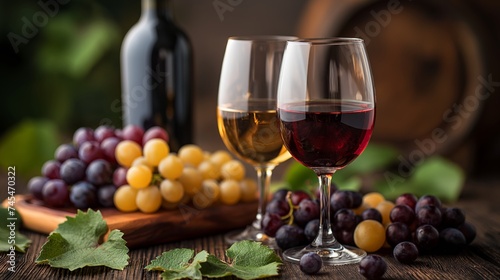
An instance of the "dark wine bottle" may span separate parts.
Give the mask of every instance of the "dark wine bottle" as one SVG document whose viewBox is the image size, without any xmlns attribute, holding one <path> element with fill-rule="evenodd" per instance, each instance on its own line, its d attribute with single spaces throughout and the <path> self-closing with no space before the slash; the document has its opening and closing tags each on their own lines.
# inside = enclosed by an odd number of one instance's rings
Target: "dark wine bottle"
<svg viewBox="0 0 500 280">
<path fill-rule="evenodd" d="M 188 37 L 174 22 L 168 0 L 142 0 L 142 13 L 138 22 L 129 30 L 124 39 L 121 51 L 122 96 L 124 125 L 137 125 L 145 129 L 155 126 L 165 127 L 169 135 L 169 144 L 172 150 L 177 151 L 182 145 L 193 143 L 193 139 L 192 60 L 192 53 L 191 44 Z"/>
</svg>

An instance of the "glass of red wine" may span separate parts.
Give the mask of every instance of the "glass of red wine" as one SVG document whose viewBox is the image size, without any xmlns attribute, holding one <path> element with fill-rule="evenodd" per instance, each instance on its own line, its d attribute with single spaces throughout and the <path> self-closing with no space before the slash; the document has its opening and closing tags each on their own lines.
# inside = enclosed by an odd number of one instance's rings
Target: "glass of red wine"
<svg viewBox="0 0 500 280">
<path fill-rule="evenodd" d="M 304 254 L 315 251 L 322 259 L 324 264 L 334 265 L 356 263 L 367 253 L 357 248 L 342 245 L 334 238 L 330 221 L 330 188 L 332 175 L 338 170 L 343 168 L 359 156 L 368 144 L 374 127 L 375 115 L 375 96 L 372 76 L 363 40 L 355 38 L 319 38 L 317 39 L 302 39 L 288 42 L 284 54 L 278 89 L 277 113 L 280 123 L 280 129 L 284 144 L 292 156 L 303 165 L 313 170 L 318 175 L 320 194 L 320 217 L 319 234 L 311 244 L 305 247 L 287 249 L 282 253 L 285 260 L 298 263 Z"/>
<path fill-rule="evenodd" d="M 225 235 L 225 241 L 230 244 L 242 240 L 250 240 L 259 241 L 269 246 L 274 247 L 274 239 L 266 235 L 261 229 L 261 220 L 265 213 L 269 187 L 273 169 L 278 165 L 291 158 L 282 141 L 278 121 L 276 115 L 276 102 L 278 78 L 286 42 L 296 38 L 285 36 L 240 36 L 228 38 L 222 66 L 219 86 L 217 114 L 218 126 L 221 138 L 228 149 L 236 156 L 255 168 L 257 175 L 257 179 L 259 202 L 256 217 L 253 223 L 244 230 L 231 232 Z"/>
</svg>

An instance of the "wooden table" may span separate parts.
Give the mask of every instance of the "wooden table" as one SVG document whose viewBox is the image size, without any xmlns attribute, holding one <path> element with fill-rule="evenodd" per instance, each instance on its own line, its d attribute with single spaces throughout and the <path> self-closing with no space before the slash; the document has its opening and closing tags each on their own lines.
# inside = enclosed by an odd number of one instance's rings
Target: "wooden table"
<svg viewBox="0 0 500 280">
<path fill-rule="evenodd" d="M 500 279 L 500 181 L 490 181 L 488 182 L 468 182 L 464 189 L 461 200 L 453 205 L 460 207 L 466 212 L 467 220 L 471 222 L 476 226 L 478 234 L 473 243 L 457 255 L 440 255 L 422 256 L 412 265 L 400 265 L 391 255 L 389 251 L 379 253 L 384 256 L 389 267 L 383 279 Z M 15 274 L 8 271 L 7 257 L 4 252 L 0 257 L 0 279 L 65 279 L 160 279 L 159 273 L 145 271 L 144 267 L 163 252 L 175 248 L 192 248 L 197 252 L 203 249 L 223 259 L 227 247 L 224 243 L 222 234 L 130 250 L 129 265 L 122 271 L 100 267 L 80 269 L 72 272 L 64 269 L 57 269 L 44 265 L 35 265 L 34 262 L 41 247 L 46 240 L 46 235 L 24 230 L 22 232 L 32 240 L 32 244 L 26 254 L 17 254 Z M 320 273 L 312 277 L 302 273 L 297 264 L 285 263 L 282 267 L 280 276 L 268 279 L 365 279 L 358 272 L 358 265 L 332 266 L 324 267 Z"/>
</svg>

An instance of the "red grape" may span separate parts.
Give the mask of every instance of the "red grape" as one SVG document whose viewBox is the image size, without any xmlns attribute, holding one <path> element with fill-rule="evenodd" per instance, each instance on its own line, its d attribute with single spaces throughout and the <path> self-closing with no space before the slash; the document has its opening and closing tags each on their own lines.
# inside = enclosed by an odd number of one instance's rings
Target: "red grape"
<svg viewBox="0 0 500 280">
<path fill-rule="evenodd" d="M 319 219 L 317 218 L 307 223 L 306 227 L 305 225 L 304 233 L 308 241 L 311 242 L 318 236 L 319 230 Z"/>
<path fill-rule="evenodd" d="M 106 186 L 101 186 L 97 191 L 97 198 L 100 204 L 101 205 L 105 207 L 110 207 L 114 206 L 114 204 L 113 200 L 114 194 L 117 188 L 113 185 L 104 185 Z"/>
<path fill-rule="evenodd" d="M 56 150 L 54 156 L 55 159 L 61 163 L 62 163 L 71 158 L 78 158 L 78 151 L 73 145 L 69 144 L 61 144 Z"/>
<path fill-rule="evenodd" d="M 452 207 L 448 208 L 444 208 L 442 212 L 442 216 L 443 220 L 442 221 L 444 226 L 447 227 L 455 227 L 455 228 L 459 226 L 465 222 L 465 216 L 464 212 L 460 209 L 455 207 Z"/>
<path fill-rule="evenodd" d="M 85 209 L 95 207 L 97 204 L 96 192 L 96 188 L 89 182 L 82 181 L 73 185 L 70 191 L 70 200 L 76 208 L 81 209 Z"/>
<path fill-rule="evenodd" d="M 168 134 L 164 128 L 157 126 L 149 128 L 145 133 L 144 133 L 142 141 L 143 144 L 147 143 L 149 140 L 157 138 L 162 139 L 168 143 L 169 139 L 169 138 Z"/>
<path fill-rule="evenodd" d="M 304 191 L 298 190 L 292 192 L 290 198 L 291 196 L 291 201 L 294 206 L 300 205 L 299 204 L 300 202 L 305 199 L 309 199 L 311 198 L 309 194 Z"/>
<path fill-rule="evenodd" d="M 441 223 L 442 219 L 442 214 L 439 208 L 435 206 L 431 205 L 426 205 L 420 207 L 417 212 L 416 215 L 419 225 L 429 224 L 435 227 L 439 227 Z"/>
<path fill-rule="evenodd" d="M 101 125 L 95 129 L 94 134 L 95 140 L 99 142 L 100 143 L 106 139 L 108 138 L 115 137 L 115 135 L 114 128 L 110 126 L 105 125 Z"/>
<path fill-rule="evenodd" d="M 355 228 L 357 224 L 356 221 L 356 216 L 354 212 L 350 209 L 342 208 L 336 212 L 333 218 L 332 225 L 336 230 L 343 230 L 354 231 Z"/>
<path fill-rule="evenodd" d="M 319 272 L 322 266 L 322 260 L 321 258 L 318 254 L 313 252 L 310 252 L 305 254 L 300 258 L 299 265 L 300 270 L 306 274 L 311 275 L 315 274 Z"/>
<path fill-rule="evenodd" d="M 424 195 L 417 200 L 415 207 L 415 212 L 417 213 L 420 208 L 424 206 L 434 206 L 438 208 L 441 208 L 442 205 L 440 199 L 432 195 Z"/>
<path fill-rule="evenodd" d="M 412 263 L 417 259 L 419 254 L 418 249 L 413 243 L 406 241 L 400 243 L 395 246 L 393 251 L 393 255 L 397 261 L 401 263 L 408 264 Z"/>
<path fill-rule="evenodd" d="M 395 205 L 393 209 L 391 210 L 390 215 L 390 220 L 393 222 L 401 222 L 407 225 L 411 225 L 415 219 L 415 214 L 414 210 L 407 205 L 405 204 L 401 204 L 399 205 Z"/>
<path fill-rule="evenodd" d="M 112 183 L 113 171 L 112 165 L 108 162 L 102 159 L 97 159 L 89 164 L 86 171 L 86 176 L 88 181 L 93 184 L 97 186 L 108 184 Z"/>
<path fill-rule="evenodd" d="M 469 244 L 475 239 L 476 235 L 476 229 L 473 225 L 468 222 L 464 222 L 462 225 L 458 226 L 458 228 L 457 229 L 461 231 L 464 236 L 466 240 L 466 243 Z"/>
<path fill-rule="evenodd" d="M 436 228 L 431 225 L 425 225 L 418 227 L 415 232 L 415 237 L 417 245 L 419 249 L 425 251 L 429 251 L 433 249 L 438 245 L 439 241 L 439 232 Z"/>
<path fill-rule="evenodd" d="M 69 198 L 69 193 L 68 188 L 64 181 L 60 179 L 54 179 L 48 181 L 44 186 L 42 190 L 43 198 L 44 202 L 49 206 L 54 207 L 62 207 L 68 204 Z"/>
<path fill-rule="evenodd" d="M 95 141 L 94 133 L 92 129 L 91 128 L 83 127 L 78 129 L 77 129 L 73 135 L 73 140 L 74 144 L 78 147 L 80 147 L 84 142 Z"/>
<path fill-rule="evenodd" d="M 374 208 L 367 208 L 369 209 L 365 209 L 361 214 L 362 221 L 363 220 L 374 220 L 379 222 L 382 223 L 382 217 L 381 212 Z"/>
<path fill-rule="evenodd" d="M 387 265 L 383 258 L 380 256 L 375 254 L 371 254 L 362 258 L 359 264 L 359 273 L 368 279 L 378 279 L 382 277 L 385 273 L 387 269 Z"/>
<path fill-rule="evenodd" d="M 98 142 L 94 141 L 89 141 L 91 142 L 86 142 L 82 143 L 79 149 L 79 157 L 84 163 L 88 164 L 95 160 L 103 158 L 103 154 L 101 150 Z"/>
<path fill-rule="evenodd" d="M 273 201 L 269 202 L 266 208 L 266 212 L 271 213 L 277 214 L 282 217 L 287 215 L 290 211 L 290 207 L 287 201 L 283 200 L 271 200 Z"/>
<path fill-rule="evenodd" d="M 119 187 L 127 184 L 126 176 L 127 170 L 127 169 L 123 167 L 119 167 L 114 171 L 113 176 L 113 184 L 117 187 Z"/>
<path fill-rule="evenodd" d="M 303 229 L 296 225 L 285 225 L 279 228 L 276 233 L 275 240 L 278 246 L 283 250 L 298 246 L 305 245 L 307 242 Z"/>
<path fill-rule="evenodd" d="M 394 248 L 396 245 L 402 242 L 411 240 L 412 236 L 411 230 L 409 228 L 406 224 L 399 222 L 396 222 L 389 224 L 386 229 L 386 240 L 389 245 Z"/>
<path fill-rule="evenodd" d="M 40 200 L 43 200 L 43 195 L 42 191 L 45 184 L 49 179 L 45 177 L 39 176 L 35 176 L 37 177 L 34 177 L 29 180 L 27 185 L 28 189 L 32 195 L 36 198 Z"/>
<path fill-rule="evenodd" d="M 143 144 L 142 142 L 144 134 L 144 130 L 140 127 L 135 125 L 127 125 L 122 131 L 122 138 L 125 140 L 130 140 L 135 142 L 142 146 Z"/>
<path fill-rule="evenodd" d="M 405 193 L 396 198 L 395 203 L 395 205 L 405 205 L 409 206 L 412 210 L 414 210 L 418 199 L 414 194 L 409 193 Z"/>
<path fill-rule="evenodd" d="M 282 219 L 281 218 L 278 214 L 270 213 L 266 213 L 263 217 L 261 222 L 261 226 L 264 233 L 270 237 L 275 237 L 277 230 L 284 224 Z"/>
<path fill-rule="evenodd" d="M 51 179 L 60 179 L 60 168 L 61 164 L 58 161 L 54 160 L 49 160 L 43 164 L 41 172 L 43 176 L 48 178 Z"/>
<path fill-rule="evenodd" d="M 100 148 L 103 154 L 104 159 L 108 161 L 113 164 L 117 164 L 115 153 L 116 146 L 120 143 L 119 139 L 115 137 L 111 137 L 103 140 L 100 145 Z"/>
<path fill-rule="evenodd" d="M 297 209 L 294 209 L 294 213 L 293 214 L 295 223 L 296 223 L 300 226 L 304 226 L 310 221 L 318 218 L 319 216 L 320 211 L 318 203 L 315 202 L 310 199 L 303 199 L 299 204 Z"/>
<path fill-rule="evenodd" d="M 72 158 L 73 159 L 69 159 L 62 164 L 60 170 L 61 179 L 63 179 L 66 183 L 70 185 L 75 183 L 84 179 L 85 177 L 86 164 L 82 161 L 81 160 Z"/>
</svg>

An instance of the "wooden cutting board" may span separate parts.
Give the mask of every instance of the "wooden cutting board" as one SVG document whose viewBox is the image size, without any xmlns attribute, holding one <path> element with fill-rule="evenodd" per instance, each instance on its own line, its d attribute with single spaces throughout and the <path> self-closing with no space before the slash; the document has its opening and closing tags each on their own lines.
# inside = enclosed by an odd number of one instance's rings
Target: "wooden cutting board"
<svg viewBox="0 0 500 280">
<path fill-rule="evenodd" d="M 124 213 L 112 208 L 99 209 L 107 223 L 110 231 L 114 229 L 118 229 L 123 232 L 129 248 L 139 247 L 167 242 L 183 240 L 225 232 L 237 228 L 242 228 L 252 223 L 255 218 L 257 207 L 257 202 L 241 203 L 235 205 L 214 205 L 204 209 L 198 209 L 191 205 L 183 205 L 173 210 L 167 210 L 163 209 L 158 212 L 149 214 L 138 212 Z M 41 233 L 48 234 L 57 228 L 59 224 L 65 221 L 67 216 L 76 216 L 77 209 L 71 208 L 64 208 L 56 209 L 45 207 L 29 196 L 17 195 L 14 208 L 21 214 L 25 228 Z"/>
</svg>

